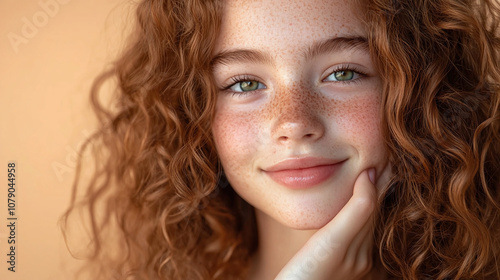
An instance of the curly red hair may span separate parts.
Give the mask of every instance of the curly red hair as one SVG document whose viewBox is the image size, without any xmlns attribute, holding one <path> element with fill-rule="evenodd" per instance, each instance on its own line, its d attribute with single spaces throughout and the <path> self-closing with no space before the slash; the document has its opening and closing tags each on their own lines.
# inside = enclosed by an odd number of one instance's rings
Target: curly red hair
<svg viewBox="0 0 500 280">
<path fill-rule="evenodd" d="M 500 279 L 498 262 L 500 227 L 499 215 L 500 169 L 499 90 L 500 72 L 499 3 L 492 1 L 410 1 L 369 1 L 366 15 L 370 28 L 372 50 L 385 86 L 383 92 L 383 129 L 388 146 L 395 175 L 382 202 L 377 236 L 380 258 L 391 274 L 404 279 Z"/>
<path fill-rule="evenodd" d="M 221 19 L 222 3 L 217 0 L 195 0 L 173 1 L 145 0 L 137 5 L 137 28 L 127 50 L 110 70 L 97 78 L 92 91 L 92 103 L 101 124 L 100 129 L 88 139 L 82 150 L 94 147 L 96 168 L 82 199 L 76 197 L 83 161 L 79 161 L 71 205 L 62 220 L 65 229 L 72 214 L 82 209 L 88 214 L 91 233 L 91 254 L 87 266 L 94 279 L 240 279 L 246 272 L 249 258 L 258 246 L 253 209 L 235 193 L 224 178 L 211 135 L 211 126 L 217 94 L 213 81 L 210 62 Z M 390 276 L 406 279 L 500 279 L 499 265 L 496 260 L 500 252 L 500 144 L 499 113 L 500 95 L 499 38 L 500 8 L 495 1 L 449 0 L 362 1 L 372 55 L 383 81 L 382 130 L 386 140 L 394 175 L 381 199 L 375 234 L 378 255 L 374 256 Z M 115 109 L 107 109 L 98 99 L 98 91 L 106 81 L 117 77 L 118 87 Z"/>
</svg>

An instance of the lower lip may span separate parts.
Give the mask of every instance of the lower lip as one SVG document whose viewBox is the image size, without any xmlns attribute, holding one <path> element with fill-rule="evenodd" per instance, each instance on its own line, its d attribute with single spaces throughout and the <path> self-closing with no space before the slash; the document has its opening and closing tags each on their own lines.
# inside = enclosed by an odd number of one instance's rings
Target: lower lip
<svg viewBox="0 0 500 280">
<path fill-rule="evenodd" d="M 266 174 L 270 176 L 274 181 L 282 185 L 292 189 L 304 189 L 313 187 L 325 181 L 332 176 L 335 172 L 340 166 L 340 162 L 336 164 L 317 166 L 309 168 L 299 169 L 294 169 L 270 172 L 266 170 Z"/>
</svg>

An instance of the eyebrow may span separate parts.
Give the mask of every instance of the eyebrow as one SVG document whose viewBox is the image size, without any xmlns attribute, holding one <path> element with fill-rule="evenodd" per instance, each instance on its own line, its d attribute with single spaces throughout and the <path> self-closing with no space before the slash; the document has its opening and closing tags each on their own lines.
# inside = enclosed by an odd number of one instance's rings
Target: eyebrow
<svg viewBox="0 0 500 280">
<path fill-rule="evenodd" d="M 335 37 L 324 40 L 323 41 L 315 42 L 309 47 L 303 51 L 302 56 L 307 59 L 309 59 L 313 57 L 324 53 L 345 51 L 343 50 L 360 49 L 366 52 L 369 48 L 366 37 L 356 36 L 358 37 Z M 218 64 L 229 64 L 233 62 L 239 63 L 243 63 L 247 62 L 252 63 L 261 63 L 273 65 L 274 61 L 270 55 L 261 51 L 248 49 L 236 49 L 225 50 L 215 55 L 211 62 L 212 67 Z"/>
<path fill-rule="evenodd" d="M 236 50 L 229 50 L 223 51 L 219 53 L 212 59 L 211 63 L 212 67 L 218 64 L 229 64 L 232 62 L 243 63 L 241 62 L 258 63 L 273 64 L 273 58 L 268 54 L 264 53 L 260 51 L 245 49 L 238 49 Z"/>
<path fill-rule="evenodd" d="M 307 60 L 313 57 L 324 53 L 333 52 L 337 52 L 354 49 L 360 49 L 364 51 L 368 51 L 369 47 L 367 39 L 364 37 L 357 36 L 359 37 L 335 37 L 322 41 L 313 43 L 303 54 L 303 55 Z"/>
</svg>

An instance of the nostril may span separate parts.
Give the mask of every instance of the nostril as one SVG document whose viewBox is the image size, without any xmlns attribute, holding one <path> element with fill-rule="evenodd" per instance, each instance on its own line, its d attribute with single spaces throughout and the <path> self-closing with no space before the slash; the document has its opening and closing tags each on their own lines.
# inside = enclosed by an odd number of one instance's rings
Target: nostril
<svg viewBox="0 0 500 280">
<path fill-rule="evenodd" d="M 287 141 L 288 139 L 288 137 L 286 136 L 283 136 L 279 137 L 279 140 L 282 141 Z"/>
<path fill-rule="evenodd" d="M 296 141 L 301 141 L 305 140 L 310 141 L 314 141 L 320 138 L 324 133 L 324 127 L 322 122 L 318 120 L 314 120 L 314 123 L 310 123 L 303 120 L 293 122 L 284 120 L 278 120 L 275 127 L 272 128 L 272 134 L 275 135 L 274 139 L 281 142 Z"/>
</svg>

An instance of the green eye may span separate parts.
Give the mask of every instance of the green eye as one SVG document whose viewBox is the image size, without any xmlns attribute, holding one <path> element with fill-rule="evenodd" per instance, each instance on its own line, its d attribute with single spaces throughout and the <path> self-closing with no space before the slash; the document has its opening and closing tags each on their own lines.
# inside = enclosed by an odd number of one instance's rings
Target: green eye
<svg viewBox="0 0 500 280">
<path fill-rule="evenodd" d="M 334 73 L 336 79 L 339 80 L 351 80 L 354 76 L 354 72 L 349 70 L 344 71 L 343 69 L 343 71 L 339 71 Z"/>
<path fill-rule="evenodd" d="M 355 76 L 357 76 L 357 74 L 355 71 L 345 69 L 347 70 L 342 70 L 336 71 L 329 75 L 325 80 L 330 81 L 349 81 L 355 79 Z"/>
<path fill-rule="evenodd" d="M 244 91 L 250 91 L 258 89 L 259 83 L 255 81 L 245 81 L 240 83 L 240 88 Z"/>
<path fill-rule="evenodd" d="M 245 92 L 252 91 L 265 88 L 265 87 L 262 83 L 255 81 L 248 80 L 244 81 L 241 81 L 236 83 L 230 87 L 231 90 L 235 92 Z"/>
</svg>

